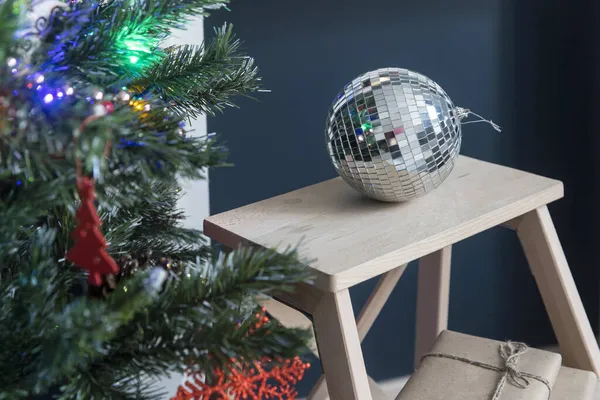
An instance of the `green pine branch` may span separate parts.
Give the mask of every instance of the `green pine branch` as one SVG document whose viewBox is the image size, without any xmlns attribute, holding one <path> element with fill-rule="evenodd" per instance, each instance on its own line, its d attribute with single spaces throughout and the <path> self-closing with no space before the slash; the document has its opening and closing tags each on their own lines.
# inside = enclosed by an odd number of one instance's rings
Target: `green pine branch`
<svg viewBox="0 0 600 400">
<path fill-rule="evenodd" d="M 139 91 L 154 91 L 166 101 L 171 102 L 179 113 L 186 114 L 193 117 L 201 113 L 212 114 L 218 111 L 222 111 L 225 106 L 233 106 L 232 97 L 242 94 L 247 95 L 258 90 L 260 86 L 257 71 L 253 64 L 253 60 L 240 52 L 240 42 L 233 34 L 232 25 L 225 25 L 217 30 L 214 38 L 203 46 L 194 46 L 188 45 L 171 47 L 166 49 L 166 55 L 146 72 L 143 77 L 132 82 L 131 87 Z"/>
<path fill-rule="evenodd" d="M 309 335 L 305 332 L 285 328 L 273 321 L 249 334 L 254 325 L 253 319 L 248 318 L 249 311 L 244 305 L 248 296 L 256 298 L 277 290 L 290 290 L 294 282 L 305 281 L 309 278 L 295 250 L 289 250 L 279 253 L 269 250 L 253 250 L 245 249 L 228 256 L 222 256 L 212 263 L 184 273 L 181 278 L 170 282 L 157 300 L 147 307 L 119 330 L 110 344 L 110 352 L 84 370 L 88 375 L 78 374 L 69 381 L 68 388 L 71 394 L 90 386 L 90 381 L 99 382 L 104 386 L 116 381 L 119 374 L 134 376 L 141 373 L 145 376 L 158 377 L 170 372 L 180 372 L 189 366 L 210 374 L 218 365 L 222 368 L 230 363 L 231 358 L 251 360 L 260 359 L 264 356 L 277 357 L 292 357 L 305 351 Z"/>
<path fill-rule="evenodd" d="M 14 35 L 23 28 L 24 0 L 0 0 L 0 167 L 0 395 L 0 399 L 26 398 L 52 389 L 61 391 L 61 399 L 156 399 L 160 392 L 151 384 L 156 377 L 191 366 L 208 374 L 233 358 L 250 361 L 269 357 L 292 357 L 303 351 L 307 333 L 282 327 L 274 321 L 256 330 L 251 317 L 256 309 L 256 299 L 277 290 L 290 290 L 294 283 L 308 280 L 302 261 L 295 251 L 244 250 L 213 260 L 200 232 L 181 226 L 184 216 L 176 206 L 180 194 L 175 183 L 179 178 L 203 179 L 207 167 L 223 165 L 225 152 L 213 139 L 181 136 L 188 118 L 204 113 L 213 114 L 234 105 L 235 96 L 249 96 L 260 88 L 254 61 L 243 53 L 229 25 L 219 28 L 214 39 L 201 46 L 182 46 L 163 50 L 159 46 L 173 28 L 181 28 L 189 19 L 225 4 L 226 0 L 118 0 L 69 2 L 48 21 L 34 47 L 26 52 Z M 96 179 L 97 207 L 104 223 L 101 229 L 110 243 L 108 250 L 119 262 L 127 262 L 131 270 L 116 277 L 118 284 L 102 301 L 86 296 L 86 278 L 81 269 L 65 260 L 65 252 L 74 245 L 71 235 L 79 200 L 76 191 L 75 160 L 81 161 L 83 173 Z M 158 297 L 146 271 L 137 271 L 166 263 L 176 265 Z M 7 56 L 18 58 L 15 73 L 6 61 Z"/>
<path fill-rule="evenodd" d="M 79 75 L 79 78 L 88 79 L 96 83 L 107 85 L 124 79 L 141 77 L 145 69 L 159 60 L 163 54 L 159 47 L 160 43 L 172 29 L 182 27 L 194 17 L 204 16 L 208 15 L 208 10 L 227 4 L 228 0 L 171 0 L 167 2 L 151 0 L 113 0 L 97 4 L 85 2 L 81 5 L 74 5 L 70 13 L 62 19 L 57 19 L 56 24 L 63 26 L 73 26 L 72 20 L 80 21 L 80 14 L 84 13 L 87 18 L 49 47 L 53 62 L 44 64 L 48 69 L 57 72 L 67 65 L 70 69 L 69 74 Z"/>
<path fill-rule="evenodd" d="M 25 20 L 25 13 L 27 8 L 25 0 L 6 0 L 2 3 L 0 3 L 0 21 L 2 22 L 0 25 L 0 60 L 4 60 L 11 56 L 16 56 L 16 54 L 11 54 L 14 46 L 16 45 L 15 35 L 17 31 L 23 24 Z"/>
<path fill-rule="evenodd" d="M 116 258 L 125 255 L 130 255 L 135 259 L 151 250 L 153 260 L 159 260 L 164 257 L 178 263 L 185 261 L 196 262 L 198 258 L 203 261 L 210 255 L 205 238 L 200 231 L 181 227 L 186 216 L 178 206 L 178 202 L 181 197 L 182 193 L 177 185 L 160 181 L 152 181 L 145 184 L 147 196 L 139 197 L 133 205 L 129 206 L 113 207 L 109 209 L 102 208 L 100 214 L 104 222 L 103 230 L 110 245 L 109 251 Z"/>
<path fill-rule="evenodd" d="M 153 274 L 142 274 L 127 282 L 127 291 L 124 285 L 105 301 L 98 301 L 82 296 L 66 303 L 70 295 L 64 289 L 69 287 L 68 275 L 49 262 L 34 263 L 29 273 L 22 272 L 20 277 L 3 288 L 4 298 L 0 315 L 0 337 L 3 341 L 3 349 L 0 353 L 0 365 L 3 373 L 0 377 L 0 393 L 12 391 L 27 391 L 31 394 L 44 394 L 56 383 L 71 379 L 73 374 L 86 370 L 86 366 L 107 354 L 106 344 L 118 334 L 118 328 L 129 321 L 151 303 L 160 287 L 149 281 L 153 278 Z"/>
<path fill-rule="evenodd" d="M 32 127 L 28 134 L 21 136 L 0 135 L 0 191 L 5 197 L 6 205 L 17 204 L 21 207 L 29 206 L 42 212 L 52 206 L 60 205 L 73 207 L 75 192 L 73 183 L 75 179 L 75 155 L 80 158 L 88 173 L 99 170 L 98 195 L 101 202 L 111 201 L 113 207 L 128 203 L 147 187 L 140 187 L 139 181 L 162 179 L 170 182 L 177 176 L 185 178 L 203 179 L 206 167 L 223 165 L 224 151 L 214 140 L 200 137 L 182 138 L 181 130 L 182 117 L 175 117 L 162 109 L 162 101 L 144 102 L 152 108 L 149 112 L 136 112 L 127 104 L 117 105 L 115 112 L 89 124 L 80 138 L 76 147 L 73 136 L 84 117 L 77 114 L 67 115 L 69 104 L 61 104 L 49 110 L 45 110 L 38 126 L 25 116 L 22 120 Z M 61 119 L 67 128 L 57 132 L 52 120 Z M 105 158 L 104 154 L 107 143 L 111 143 L 109 157 Z M 43 130 L 52 133 L 42 135 Z"/>
<path fill-rule="evenodd" d="M 241 96 L 252 98 L 250 94 L 261 89 L 258 85 L 259 79 L 257 76 L 259 70 L 255 67 L 253 59 L 248 58 L 239 64 L 229 75 L 220 77 L 214 81 L 210 87 L 199 89 L 193 94 L 193 99 L 188 103 L 184 102 L 175 105 L 178 109 L 183 111 L 191 109 L 195 109 L 208 114 L 213 115 L 217 112 L 222 112 L 228 107 L 238 107 L 231 99 Z M 192 110 L 189 115 L 195 115 Z"/>
<path fill-rule="evenodd" d="M 62 393 L 56 398 L 59 400 L 88 399 L 91 392 L 100 399 L 121 400 L 163 400 L 173 393 L 168 393 L 162 388 L 157 385 L 158 381 L 154 379 L 137 375 L 122 377 L 112 374 L 108 374 L 116 380 L 108 382 L 94 380 L 94 376 L 87 376 L 87 371 L 82 371 L 81 374 L 88 379 L 81 382 L 81 386 L 75 387 L 72 385 L 64 385 Z M 104 366 L 99 367 L 104 370 Z"/>
</svg>

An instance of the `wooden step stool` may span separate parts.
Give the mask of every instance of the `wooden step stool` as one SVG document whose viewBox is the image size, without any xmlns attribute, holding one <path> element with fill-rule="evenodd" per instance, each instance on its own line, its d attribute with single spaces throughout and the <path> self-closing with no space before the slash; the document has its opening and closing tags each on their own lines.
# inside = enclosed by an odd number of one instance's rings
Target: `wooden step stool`
<svg viewBox="0 0 600 400">
<path fill-rule="evenodd" d="M 339 178 L 330 180 L 207 218 L 203 226 L 206 235 L 230 248 L 246 245 L 270 247 L 300 246 L 301 255 L 316 262 L 308 266 L 317 277 L 312 285 L 299 284 L 295 292 L 276 295 L 276 300 L 312 315 L 317 345 L 327 383 L 322 378 L 309 398 L 321 400 L 328 396 L 333 400 L 366 400 L 385 398 L 384 394 L 367 375 L 360 345 L 408 263 L 419 258 L 416 337 L 416 361 L 432 346 L 439 333 L 447 327 L 451 245 L 497 225 L 509 227 L 517 232 L 551 320 L 566 365 L 600 374 L 600 353 L 546 205 L 564 196 L 562 182 L 513 169 L 461 156 L 449 178 L 436 190 L 418 199 L 404 203 L 382 203 L 362 197 Z M 380 281 L 355 321 L 348 288 L 379 275 Z"/>
</svg>

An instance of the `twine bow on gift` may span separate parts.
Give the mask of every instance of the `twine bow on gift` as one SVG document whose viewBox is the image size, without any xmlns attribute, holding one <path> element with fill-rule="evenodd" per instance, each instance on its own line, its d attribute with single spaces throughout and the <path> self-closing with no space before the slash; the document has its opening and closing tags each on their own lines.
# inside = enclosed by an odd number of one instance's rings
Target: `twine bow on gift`
<svg viewBox="0 0 600 400">
<path fill-rule="evenodd" d="M 549 381 L 543 377 L 517 370 L 517 364 L 519 357 L 528 350 L 528 346 L 523 343 L 509 341 L 500 345 L 499 351 L 500 355 L 504 361 L 504 366 L 500 367 L 459 356 L 449 354 L 434 352 L 425 354 L 422 359 L 429 357 L 445 358 L 462 362 L 479 367 L 498 372 L 502 372 L 503 374 L 495 389 L 494 393 L 491 395 L 490 400 L 499 400 L 503 387 L 507 383 L 521 389 L 525 389 L 531 384 L 530 379 L 535 380 L 545 385 L 548 390 L 548 399 L 550 399 L 552 389 Z"/>
</svg>

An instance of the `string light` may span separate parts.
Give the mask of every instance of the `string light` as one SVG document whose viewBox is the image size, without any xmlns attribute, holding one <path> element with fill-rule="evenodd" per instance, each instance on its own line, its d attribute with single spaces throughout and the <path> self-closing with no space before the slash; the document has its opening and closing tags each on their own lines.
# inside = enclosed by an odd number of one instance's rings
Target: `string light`
<svg viewBox="0 0 600 400">
<path fill-rule="evenodd" d="M 54 100 L 54 96 L 51 94 L 46 94 L 43 99 L 46 104 L 50 103 Z"/>
<path fill-rule="evenodd" d="M 95 104 L 92 109 L 94 115 L 103 116 L 107 114 L 107 111 L 105 107 L 101 104 Z"/>
<path fill-rule="evenodd" d="M 129 101 L 129 103 L 130 107 L 131 105 L 135 110 L 140 111 L 150 111 L 151 107 L 146 101 L 142 100 L 133 100 Z"/>
<path fill-rule="evenodd" d="M 129 59 L 132 64 L 136 64 L 139 60 L 139 57 L 135 56 L 130 56 Z"/>
<path fill-rule="evenodd" d="M 7 63 L 8 67 L 15 67 L 17 64 L 17 60 L 15 58 L 11 57 L 9 59 L 8 57 Z"/>
<path fill-rule="evenodd" d="M 40 74 L 38 76 L 37 74 L 35 81 L 39 84 L 43 83 L 45 79 L 44 75 Z"/>
<path fill-rule="evenodd" d="M 120 91 L 118 94 L 118 97 L 120 101 L 126 102 L 130 100 L 131 98 L 130 94 L 124 91 Z"/>
<path fill-rule="evenodd" d="M 69 96 L 74 94 L 74 89 L 72 87 L 68 87 L 70 88 L 67 88 L 65 93 Z"/>
<path fill-rule="evenodd" d="M 60 98 L 62 98 L 64 95 L 64 93 L 60 91 L 57 93 L 57 97 Z"/>
<path fill-rule="evenodd" d="M 102 92 L 97 92 L 94 97 L 95 97 L 96 100 L 102 100 L 102 99 L 104 95 Z"/>
</svg>

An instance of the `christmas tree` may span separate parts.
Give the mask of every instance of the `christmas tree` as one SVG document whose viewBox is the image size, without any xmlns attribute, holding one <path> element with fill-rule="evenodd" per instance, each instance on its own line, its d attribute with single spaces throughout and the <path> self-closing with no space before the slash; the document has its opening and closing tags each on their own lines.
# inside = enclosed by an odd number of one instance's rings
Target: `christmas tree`
<svg viewBox="0 0 600 400">
<path fill-rule="evenodd" d="M 267 318 L 256 324 L 257 304 L 261 297 L 308 279 L 295 249 L 243 249 L 220 255 L 209 247 L 199 231 L 181 227 L 184 216 L 176 204 L 181 195 L 178 179 L 203 179 L 205 168 L 224 164 L 224 150 L 214 138 L 189 136 L 188 119 L 203 114 L 214 114 L 234 105 L 234 98 L 261 90 L 254 61 L 244 54 L 230 26 L 219 27 L 209 42 L 195 46 L 162 46 L 173 29 L 180 29 L 193 17 L 226 5 L 226 0 L 67 0 L 60 2 L 45 16 L 30 22 L 31 0 L 0 0 L 0 344 L 0 399 L 28 399 L 52 396 L 61 399 L 160 399 L 165 395 L 154 382 L 166 374 L 188 370 L 197 385 L 223 384 L 230 376 L 238 378 L 245 368 L 275 364 L 275 377 L 303 351 L 307 338 L 306 332 L 288 329 Z"/>
</svg>

